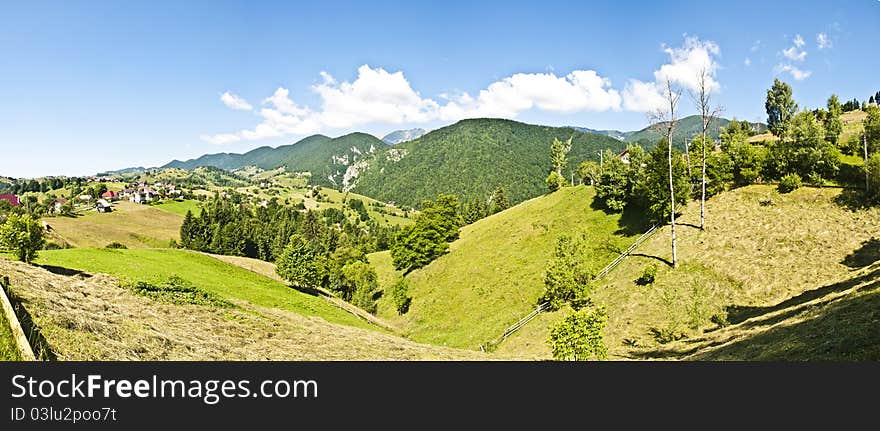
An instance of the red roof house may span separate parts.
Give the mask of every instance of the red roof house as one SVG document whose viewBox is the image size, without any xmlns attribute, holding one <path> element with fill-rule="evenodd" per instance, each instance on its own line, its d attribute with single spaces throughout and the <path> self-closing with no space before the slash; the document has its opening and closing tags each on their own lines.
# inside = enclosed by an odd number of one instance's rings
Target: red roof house
<svg viewBox="0 0 880 431">
<path fill-rule="evenodd" d="M 115 198 L 117 197 L 117 193 L 113 191 L 107 191 L 101 195 L 101 197 L 106 198 Z"/>
<path fill-rule="evenodd" d="M 17 207 L 21 205 L 20 202 L 16 196 L 12 194 L 0 194 L 0 200 L 4 200 L 9 202 L 13 207 Z"/>
</svg>

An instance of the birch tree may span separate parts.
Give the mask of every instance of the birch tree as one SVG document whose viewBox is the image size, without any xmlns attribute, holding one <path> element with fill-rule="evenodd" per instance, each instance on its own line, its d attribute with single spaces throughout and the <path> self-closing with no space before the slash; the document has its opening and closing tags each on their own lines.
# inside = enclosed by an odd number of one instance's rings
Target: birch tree
<svg viewBox="0 0 880 431">
<path fill-rule="evenodd" d="M 661 89 L 663 101 L 663 105 L 650 114 L 650 118 L 654 128 L 665 138 L 668 146 L 667 152 L 669 169 L 668 174 L 671 210 L 670 213 L 671 237 L 672 259 L 673 268 L 677 268 L 677 249 L 675 215 L 675 192 L 673 176 L 673 152 L 672 150 L 673 136 L 677 120 L 677 115 L 676 110 L 681 94 L 681 90 L 674 86 L 670 79 L 667 78 L 662 85 Z"/>
<path fill-rule="evenodd" d="M 707 146 L 707 132 L 711 124 L 717 117 L 721 110 L 719 106 L 711 107 L 710 102 L 709 73 L 707 69 L 703 68 L 697 73 L 697 81 L 698 87 L 696 92 L 691 92 L 691 98 L 699 111 L 701 116 L 701 140 L 702 144 L 701 167 L 701 190 L 700 213 L 700 229 L 705 231 L 705 208 L 707 176 L 706 174 Z M 688 163 L 690 167 L 690 161 Z"/>
</svg>

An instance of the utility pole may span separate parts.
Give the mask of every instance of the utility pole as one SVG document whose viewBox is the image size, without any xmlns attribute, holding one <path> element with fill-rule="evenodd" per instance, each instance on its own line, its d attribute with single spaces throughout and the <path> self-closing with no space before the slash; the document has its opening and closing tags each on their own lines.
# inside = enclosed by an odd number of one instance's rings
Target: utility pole
<svg viewBox="0 0 880 431">
<path fill-rule="evenodd" d="M 598 153 L 600 157 L 600 176 L 603 172 L 603 153 L 604 152 L 600 151 Z"/>
</svg>

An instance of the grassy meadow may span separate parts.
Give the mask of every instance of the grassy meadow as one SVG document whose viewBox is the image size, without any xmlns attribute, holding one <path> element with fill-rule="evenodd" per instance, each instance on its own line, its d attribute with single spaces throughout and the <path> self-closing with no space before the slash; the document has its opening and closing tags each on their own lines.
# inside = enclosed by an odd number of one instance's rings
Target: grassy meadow
<svg viewBox="0 0 880 431">
<path fill-rule="evenodd" d="M 174 275 L 181 277 L 200 289 L 230 300 L 245 301 L 256 306 L 278 309 L 308 316 L 318 316 L 330 322 L 371 329 L 375 329 L 357 317 L 335 307 L 322 298 L 297 291 L 277 281 L 197 252 L 166 249 L 115 250 L 101 249 L 66 249 L 41 252 L 36 263 L 45 266 L 109 274 L 131 282 L 140 281 L 159 283 Z"/>
<path fill-rule="evenodd" d="M 387 297 L 379 300 L 379 316 L 404 329 L 405 333 L 416 341 L 461 348 L 478 349 L 479 345 L 493 339 L 535 307 L 544 287 L 542 271 L 551 257 L 558 237 L 562 234 L 584 234 L 594 247 L 592 256 L 597 270 L 615 258 L 617 250 L 625 249 L 636 238 L 632 234 L 642 228 L 629 229 L 620 215 L 608 215 L 591 207 L 594 189 L 583 186 L 562 189 L 558 192 L 531 200 L 462 228 L 460 238 L 451 244 L 450 252 L 425 267 L 407 275 L 413 300 L 409 312 L 400 317 Z M 388 252 L 369 256 L 384 286 L 396 276 Z"/>
<path fill-rule="evenodd" d="M 57 216 L 45 219 L 52 228 L 49 240 L 75 247 L 88 248 L 101 248 L 113 242 L 118 242 L 129 248 L 154 248 L 169 247 L 170 242 L 179 240 L 179 230 L 183 220 L 183 216 L 172 211 L 159 209 L 148 205 L 140 205 L 124 201 L 113 203 L 114 212 L 100 213 L 93 211 L 86 211 L 74 217 Z"/>
<path fill-rule="evenodd" d="M 694 202 L 685 209 L 678 230 L 679 269 L 672 270 L 666 263 L 671 257 L 668 226 L 659 231 L 607 277 L 594 293 L 594 300 L 609 307 L 609 324 L 604 335 L 612 358 L 758 359 L 797 360 L 819 359 L 880 358 L 875 340 L 880 339 L 877 308 L 869 308 L 880 300 L 875 281 L 878 273 L 871 263 L 880 258 L 876 226 L 880 225 L 880 209 L 850 209 L 846 204 L 846 192 L 839 189 L 801 188 L 789 194 L 779 194 L 772 186 L 754 185 L 725 193 L 707 201 L 706 231 L 699 231 L 699 204 Z M 641 287 L 634 282 L 651 264 L 659 267 L 655 283 Z M 846 314 L 854 314 L 857 309 L 865 312 L 844 325 Z M 540 323 L 528 330 L 540 330 Z M 549 348 L 544 346 L 544 355 L 549 355 Z"/>
<path fill-rule="evenodd" d="M 202 207 L 202 202 L 195 200 L 180 200 L 182 201 L 168 199 L 157 205 L 151 205 L 155 208 L 173 213 L 184 217 L 188 211 L 191 211 L 193 215 L 199 215 Z"/>
</svg>

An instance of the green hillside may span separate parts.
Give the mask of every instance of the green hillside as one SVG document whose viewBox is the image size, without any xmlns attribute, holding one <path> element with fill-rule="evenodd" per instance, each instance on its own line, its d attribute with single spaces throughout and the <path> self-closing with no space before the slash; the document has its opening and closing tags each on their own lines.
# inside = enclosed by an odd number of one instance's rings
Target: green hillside
<svg viewBox="0 0 880 431">
<path fill-rule="evenodd" d="M 68 249 L 41 252 L 36 263 L 53 267 L 110 274 L 129 281 L 143 281 L 159 283 L 173 275 L 181 277 L 199 288 L 224 298 L 246 301 L 253 305 L 290 311 L 307 316 L 317 316 L 331 322 L 367 328 L 373 328 L 360 319 L 337 308 L 320 298 L 299 292 L 271 279 L 196 252 L 168 249 L 112 250 L 105 249 Z"/>
<path fill-rule="evenodd" d="M 692 115 L 678 120 L 674 131 L 673 144 L 683 149 L 686 141 L 690 141 L 694 137 L 700 134 L 702 130 L 702 121 L 700 116 Z M 651 147 L 659 140 L 660 134 L 653 129 L 652 125 L 641 130 L 627 133 L 625 139 L 626 142 L 635 143 L 640 143 L 646 147 Z M 730 120 L 723 118 L 719 118 L 711 124 L 707 134 L 717 140 L 723 127 L 730 123 Z M 751 123 L 756 132 L 760 133 L 766 130 L 766 125 L 759 123 Z"/>
<path fill-rule="evenodd" d="M 174 160 L 162 168 L 178 168 L 190 170 L 202 166 L 213 166 L 228 170 L 233 170 L 251 166 L 268 170 L 284 167 L 290 172 L 310 172 L 312 184 L 340 187 L 344 187 L 346 172 L 350 166 L 387 146 L 385 143 L 371 135 L 363 133 L 353 133 L 337 138 L 331 138 L 321 135 L 310 136 L 290 145 L 286 145 L 275 148 L 261 147 L 243 154 L 222 153 L 205 155 L 198 158 L 185 161 Z"/>
<path fill-rule="evenodd" d="M 707 202 L 707 231 L 694 228 L 699 219 L 699 206 L 694 203 L 685 208 L 677 231 L 680 267 L 674 270 L 665 263 L 670 258 L 669 227 L 662 228 L 602 281 L 592 295 L 595 301 L 606 306 L 609 316 L 605 337 L 610 359 L 785 360 L 825 360 L 880 359 L 880 307 L 880 263 L 880 247 L 876 238 L 876 227 L 880 222 L 880 209 L 851 209 L 841 204 L 841 189 L 804 188 L 782 196 L 771 186 L 757 185 L 722 193 Z M 543 314 L 499 346 L 497 353 L 549 358 L 548 327 L 563 317 L 565 311 Z M 652 264 L 659 268 L 655 283 L 642 287 L 634 281 Z"/>
<path fill-rule="evenodd" d="M 574 137 L 566 178 L 570 178 L 570 173 L 581 161 L 598 158 L 598 152 L 605 149 L 620 151 L 625 148 L 625 143 L 606 136 L 584 133 L 568 128 L 560 128 L 532 125 L 502 119 L 475 119 L 461 121 L 453 125 L 432 131 L 418 139 L 393 146 L 377 156 L 370 168 L 358 178 L 354 191 L 381 200 L 416 206 L 423 200 L 435 198 L 438 193 L 455 193 L 463 202 L 475 198 L 485 199 L 497 185 L 503 184 L 512 203 L 517 203 L 542 194 L 546 189 L 545 179 L 550 169 L 549 147 L 554 137 L 563 140 Z"/>
<path fill-rule="evenodd" d="M 619 215 L 609 215 L 591 208 L 594 190 L 585 186 L 566 188 L 555 193 L 534 199 L 465 227 L 461 230 L 460 239 L 451 244 L 450 252 L 424 268 L 410 273 L 407 278 L 411 284 L 412 305 L 407 314 L 399 317 L 387 297 L 380 300 L 379 316 L 402 328 L 415 341 L 461 348 L 477 349 L 479 345 L 500 335 L 506 328 L 534 308 L 543 289 L 543 271 L 552 254 L 558 237 L 562 234 L 583 234 L 594 247 L 591 256 L 597 270 L 615 258 L 617 250 L 625 249 L 635 238 L 618 233 L 629 230 Z M 395 278 L 388 252 L 370 255 L 384 288 Z"/>
</svg>

